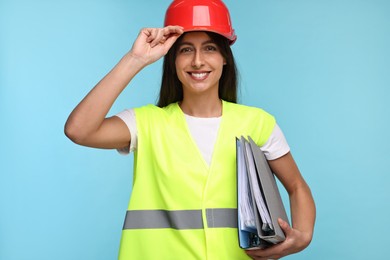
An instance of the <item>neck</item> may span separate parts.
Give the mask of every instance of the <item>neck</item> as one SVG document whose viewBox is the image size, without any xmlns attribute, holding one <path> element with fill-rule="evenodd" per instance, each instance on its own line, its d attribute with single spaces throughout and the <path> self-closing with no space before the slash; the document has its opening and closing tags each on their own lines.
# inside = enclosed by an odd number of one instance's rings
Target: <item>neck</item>
<svg viewBox="0 0 390 260">
<path fill-rule="evenodd" d="M 185 114 L 196 117 L 201 117 L 205 118 L 210 117 L 218 117 L 222 115 L 222 101 L 217 97 L 203 96 L 198 96 L 196 97 L 192 96 L 191 99 L 187 98 L 187 99 L 184 97 L 182 102 L 179 103 L 180 107 Z"/>
</svg>

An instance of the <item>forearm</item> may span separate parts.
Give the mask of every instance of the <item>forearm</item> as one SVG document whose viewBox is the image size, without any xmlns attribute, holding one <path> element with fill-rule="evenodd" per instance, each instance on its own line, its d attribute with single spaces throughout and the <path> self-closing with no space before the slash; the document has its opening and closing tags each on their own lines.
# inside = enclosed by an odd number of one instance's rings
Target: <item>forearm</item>
<svg viewBox="0 0 390 260">
<path fill-rule="evenodd" d="M 131 53 L 127 53 L 109 73 L 101 80 L 75 108 L 70 115 L 65 126 L 65 131 L 68 136 L 78 135 L 78 138 L 82 138 L 83 136 L 87 136 L 99 128 L 113 104 L 120 94 L 134 77 L 145 65 L 145 64 L 132 56 Z"/>
<path fill-rule="evenodd" d="M 303 178 L 290 152 L 284 156 L 278 159 L 269 162 L 271 168 L 285 187 L 289 195 L 291 212 L 292 224 L 293 228 L 302 232 L 307 236 L 307 243 L 310 243 L 313 232 L 316 212 L 313 198 L 309 187 Z"/>
<path fill-rule="evenodd" d="M 304 181 L 295 189 L 290 193 L 290 203 L 291 211 L 292 227 L 302 232 L 305 236 L 304 247 L 306 247 L 310 242 L 312 238 L 313 234 L 316 212 L 314 201 L 309 187 Z"/>
</svg>

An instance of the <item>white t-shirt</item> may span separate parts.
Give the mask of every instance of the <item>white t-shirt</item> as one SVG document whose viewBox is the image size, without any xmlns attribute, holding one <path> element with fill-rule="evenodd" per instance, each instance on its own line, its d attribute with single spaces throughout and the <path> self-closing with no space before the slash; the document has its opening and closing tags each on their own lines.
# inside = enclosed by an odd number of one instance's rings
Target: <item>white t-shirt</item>
<svg viewBox="0 0 390 260">
<path fill-rule="evenodd" d="M 220 123 L 222 117 L 206 118 L 202 118 L 185 115 L 186 120 L 190 131 L 193 138 L 207 163 L 210 164 L 214 147 L 217 136 Z M 273 160 L 281 157 L 289 152 L 290 148 L 279 126 L 276 123 L 273 131 L 265 144 L 261 148 L 268 160 Z M 137 146 L 137 128 L 136 124 L 135 113 L 133 109 L 127 109 L 117 114 L 116 116 L 122 119 L 129 129 L 131 136 L 130 147 L 126 147 L 117 150 L 122 154 L 127 154 L 131 151 L 135 150 Z"/>
</svg>

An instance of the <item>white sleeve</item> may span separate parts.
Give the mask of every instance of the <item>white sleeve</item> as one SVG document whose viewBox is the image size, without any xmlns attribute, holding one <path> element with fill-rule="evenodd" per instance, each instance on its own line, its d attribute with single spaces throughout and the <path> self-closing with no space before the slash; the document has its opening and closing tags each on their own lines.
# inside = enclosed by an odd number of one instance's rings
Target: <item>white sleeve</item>
<svg viewBox="0 0 390 260">
<path fill-rule="evenodd" d="M 261 148 L 265 155 L 268 160 L 272 160 L 277 159 L 288 153 L 290 150 L 290 148 L 284 135 L 280 128 L 276 123 L 272 133 L 267 141 Z"/>
<path fill-rule="evenodd" d="M 131 136 L 130 145 L 129 147 L 124 147 L 120 149 L 117 149 L 118 152 L 123 155 L 126 155 L 135 150 L 137 145 L 137 130 L 135 114 L 134 109 L 127 109 L 115 115 L 124 121 L 128 128 Z"/>
</svg>

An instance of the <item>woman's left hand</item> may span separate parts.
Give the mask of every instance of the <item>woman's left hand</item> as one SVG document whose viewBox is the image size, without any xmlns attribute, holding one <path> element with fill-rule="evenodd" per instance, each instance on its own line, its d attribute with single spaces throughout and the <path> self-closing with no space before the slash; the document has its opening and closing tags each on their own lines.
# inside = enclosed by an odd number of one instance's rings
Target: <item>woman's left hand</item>
<svg viewBox="0 0 390 260">
<path fill-rule="evenodd" d="M 311 235 L 307 234 L 296 229 L 290 227 L 289 224 L 281 219 L 278 219 L 280 226 L 284 232 L 286 237 L 285 241 L 265 249 L 258 249 L 246 250 L 246 252 L 252 259 L 261 260 L 274 259 L 278 259 L 288 255 L 296 253 L 302 250 L 308 246 L 311 240 Z"/>
</svg>

